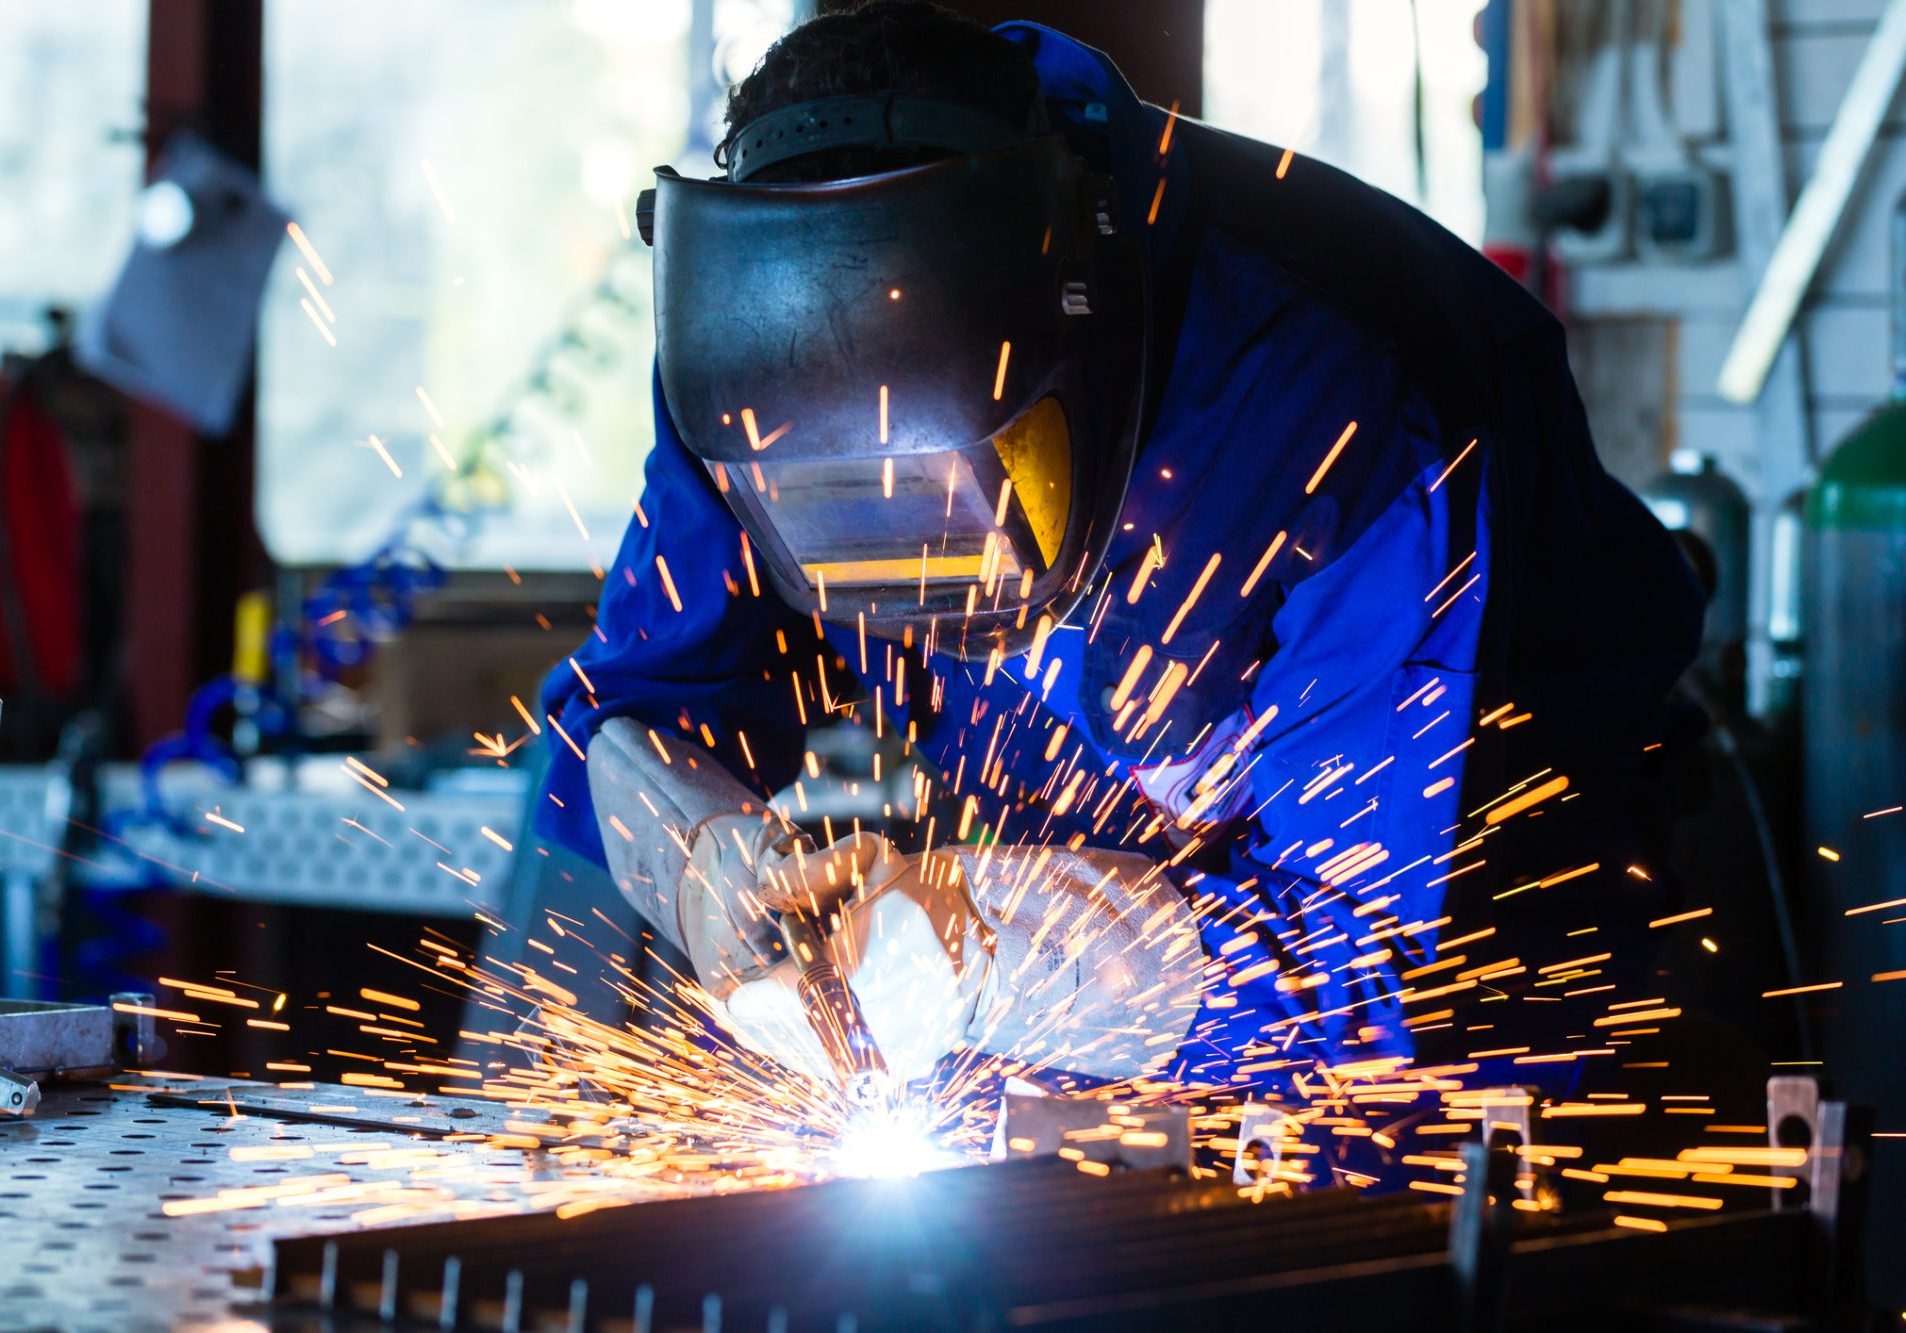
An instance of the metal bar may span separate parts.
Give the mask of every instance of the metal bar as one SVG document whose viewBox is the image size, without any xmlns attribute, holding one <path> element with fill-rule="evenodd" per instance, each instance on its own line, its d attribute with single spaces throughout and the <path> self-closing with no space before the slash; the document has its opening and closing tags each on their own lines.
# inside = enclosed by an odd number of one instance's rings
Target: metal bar
<svg viewBox="0 0 1906 1333">
<path fill-rule="evenodd" d="M 1719 7 L 1723 43 L 1727 122 L 1735 157 L 1731 175 L 1740 267 L 1747 280 L 1762 271 L 1771 257 L 1789 204 L 1770 30 L 1770 0 L 1731 0 Z M 1798 330 L 1791 330 L 1779 349 L 1766 384 L 1756 403 L 1756 477 L 1749 579 L 1748 708 L 1757 716 L 1764 716 L 1771 698 L 1772 649 L 1768 634 L 1774 517 L 1789 495 L 1805 481 L 1813 458 L 1812 423 L 1807 400 L 1804 349 Z"/>
</svg>

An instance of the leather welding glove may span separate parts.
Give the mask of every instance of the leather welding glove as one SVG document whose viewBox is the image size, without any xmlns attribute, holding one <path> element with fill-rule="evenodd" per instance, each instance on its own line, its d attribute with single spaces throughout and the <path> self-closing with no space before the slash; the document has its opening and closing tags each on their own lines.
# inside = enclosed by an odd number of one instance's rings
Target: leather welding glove
<svg viewBox="0 0 1906 1333">
<path fill-rule="evenodd" d="M 1103 851 L 1011 847 L 985 852 L 960 851 L 900 858 L 901 870 L 891 874 L 882 858 L 869 866 L 860 889 L 840 905 L 840 922 L 824 945 L 853 992 L 891 1073 L 902 1083 L 923 1077 L 950 1051 L 973 1049 L 1046 1070 L 1117 1080 L 1135 1077 L 1164 1064 L 1177 1050 L 1198 1011 L 1204 957 L 1193 916 L 1179 891 L 1144 857 Z M 785 959 L 737 987 L 726 999 L 727 1014 L 744 1042 L 808 1073 L 826 1077 L 825 1056 L 805 1020 L 796 989 L 799 965 Z"/>
<path fill-rule="evenodd" d="M 612 719 L 598 730 L 587 751 L 590 784 L 609 867 L 622 893 L 651 925 L 685 953 L 723 1020 L 732 994 L 785 957 L 785 948 L 771 912 L 798 910 L 823 916 L 850 894 L 875 890 L 906 867 L 884 838 L 864 833 L 815 852 L 700 745 L 661 738 L 630 719 Z"/>
<path fill-rule="evenodd" d="M 967 895 L 960 860 L 946 853 L 903 857 L 883 838 L 865 833 L 814 853 L 794 848 L 769 863 L 762 890 L 779 906 L 815 910 L 811 887 L 776 890 L 770 885 L 814 886 L 818 877 L 829 894 L 819 902 L 829 926 L 822 945 L 852 991 L 891 1075 L 902 1084 L 928 1075 L 939 1058 L 961 1043 L 977 1012 L 980 990 L 990 965 L 990 937 Z M 804 960 L 783 959 L 723 997 L 728 1024 L 746 1045 L 826 1082 L 834 1076 L 799 998 L 797 983 Z M 834 874 L 831 881 L 813 871 L 816 860 Z M 850 883 L 839 874 L 840 867 L 853 869 Z"/>
<path fill-rule="evenodd" d="M 1200 1008 L 1205 960 L 1195 916 L 1180 890 L 1149 857 L 1088 847 L 1072 850 L 1027 845 L 960 852 L 978 910 L 993 934 L 988 973 L 964 1039 L 969 1046 L 1046 1071 L 1074 1073 L 1107 1080 L 1130 1079 L 1157 1070 L 1178 1051 Z"/>
<path fill-rule="evenodd" d="M 758 865 L 789 832 L 758 797 L 727 772 L 708 750 L 690 743 L 664 739 L 630 719 L 618 718 L 601 725 L 587 750 L 590 788 L 609 868 L 620 890 L 648 923 L 687 955 L 703 987 L 719 998 L 746 977 L 764 971 L 778 957 L 779 935 L 754 891 Z"/>
</svg>

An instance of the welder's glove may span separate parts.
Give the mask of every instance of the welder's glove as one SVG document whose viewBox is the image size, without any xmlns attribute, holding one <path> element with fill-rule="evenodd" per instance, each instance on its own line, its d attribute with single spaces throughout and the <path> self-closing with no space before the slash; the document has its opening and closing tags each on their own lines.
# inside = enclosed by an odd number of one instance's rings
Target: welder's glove
<svg viewBox="0 0 1906 1333">
<path fill-rule="evenodd" d="M 922 1077 L 948 1052 L 973 1049 L 1045 1070 L 1124 1080 L 1161 1065 L 1175 1053 L 1197 1011 L 1204 956 L 1193 916 L 1178 890 L 1146 858 L 1091 849 L 1074 852 L 1012 847 L 983 854 L 965 850 L 899 859 L 899 873 L 889 873 L 886 853 L 867 868 L 862 887 L 840 905 L 841 921 L 825 945 L 855 996 L 892 1075 L 903 1082 Z M 747 1044 L 819 1077 L 827 1077 L 826 1057 L 806 1021 L 796 990 L 797 963 L 783 960 L 725 997 L 730 1024 Z"/>
<path fill-rule="evenodd" d="M 684 741 L 663 739 L 629 719 L 612 719 L 600 728 L 587 750 L 591 791 L 611 872 L 621 890 L 649 924 L 684 951 L 722 1018 L 735 989 L 763 976 L 787 954 L 771 912 L 795 910 L 823 917 L 851 894 L 871 895 L 907 867 L 883 837 L 862 833 L 815 852 L 703 748 Z"/>
<path fill-rule="evenodd" d="M 630 719 L 612 719 L 600 728 L 589 744 L 587 771 L 609 869 L 622 893 L 652 927 L 686 953 L 702 986 L 719 999 L 746 977 L 765 971 L 779 957 L 779 935 L 755 891 L 757 868 L 788 835 L 787 827 L 700 745 L 662 738 Z"/>
<path fill-rule="evenodd" d="M 1146 858 L 1094 849 L 1002 848 L 901 857 L 885 839 L 866 833 L 811 852 L 790 838 L 787 827 L 701 747 L 663 739 L 625 718 L 600 728 L 588 749 L 591 792 L 615 882 L 651 925 L 685 951 L 718 1016 L 745 1045 L 824 1080 L 832 1073 L 796 992 L 800 963 L 788 958 L 771 911 L 799 909 L 828 919 L 827 950 L 856 997 L 892 1074 L 904 1082 L 926 1075 L 940 1056 L 969 1047 L 1048 1069 L 1111 1079 L 1133 1077 L 1171 1057 L 1197 1011 L 1203 957 L 1193 916 L 1176 887 Z"/>
<path fill-rule="evenodd" d="M 994 935 L 988 974 L 965 1041 L 984 1052 L 1024 1062 L 1038 1071 L 1068 1072 L 1115 1081 L 1154 1071 L 1176 1053 L 1199 1010 L 1205 961 L 1195 917 L 1181 892 L 1148 857 L 1087 847 L 1076 851 L 1012 845 L 980 853 L 961 851 L 978 908 Z"/>
</svg>

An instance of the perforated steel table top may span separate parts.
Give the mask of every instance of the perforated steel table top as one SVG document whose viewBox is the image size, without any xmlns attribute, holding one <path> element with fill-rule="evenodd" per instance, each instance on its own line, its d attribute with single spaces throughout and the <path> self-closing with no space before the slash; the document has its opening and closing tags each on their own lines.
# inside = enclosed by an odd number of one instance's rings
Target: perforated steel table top
<svg viewBox="0 0 1906 1333">
<path fill-rule="evenodd" d="M 228 1331 L 287 1327 L 287 1316 L 269 1313 L 258 1301 L 259 1268 L 271 1238 L 344 1231 L 412 1215 L 442 1218 L 528 1211 L 549 1205 L 552 1191 L 577 1178 L 547 1154 L 329 1123 L 297 1122 L 195 1106 L 155 1104 L 145 1093 L 86 1084 L 47 1084 L 38 1114 L 26 1120 L 0 1119 L 0 1329 L 131 1330 L 214 1327 Z M 303 1095 L 321 1105 L 350 1106 L 383 1119 L 415 1114 L 445 1127 L 444 1103 L 417 1109 L 406 1101 L 366 1100 L 358 1089 L 321 1087 Z M 459 1129 L 501 1130 L 504 1114 L 487 1107 L 452 1123 Z M 624 1185 L 629 1197 L 650 1197 L 664 1190 Z M 251 1193 L 225 1196 L 216 1210 L 193 1210 L 234 1189 Z M 225 1085 L 200 1082 L 181 1089 L 199 1093 Z"/>
</svg>

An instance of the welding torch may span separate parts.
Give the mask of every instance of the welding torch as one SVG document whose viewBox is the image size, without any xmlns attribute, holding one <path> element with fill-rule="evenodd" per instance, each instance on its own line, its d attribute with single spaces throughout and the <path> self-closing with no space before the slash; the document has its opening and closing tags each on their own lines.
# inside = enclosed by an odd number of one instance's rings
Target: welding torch
<svg viewBox="0 0 1906 1333">
<path fill-rule="evenodd" d="M 778 913 L 778 928 L 789 955 L 799 968 L 796 989 L 803 1011 L 848 1099 L 861 1107 L 874 1107 L 888 1100 L 892 1080 L 885 1061 L 867 1025 L 855 995 L 825 946 L 832 927 L 826 912 L 818 916 L 795 910 Z M 805 835 L 793 834 L 777 850 L 812 855 L 816 848 Z"/>
</svg>

